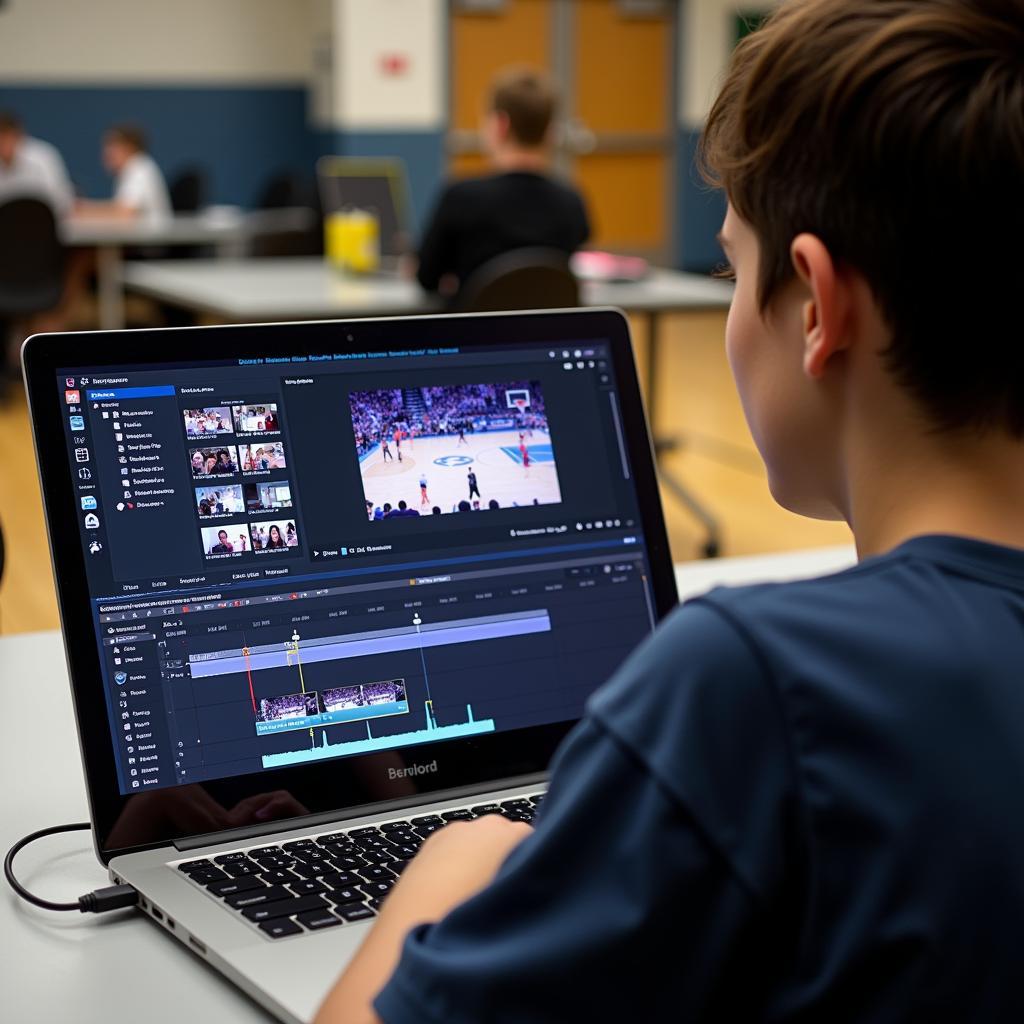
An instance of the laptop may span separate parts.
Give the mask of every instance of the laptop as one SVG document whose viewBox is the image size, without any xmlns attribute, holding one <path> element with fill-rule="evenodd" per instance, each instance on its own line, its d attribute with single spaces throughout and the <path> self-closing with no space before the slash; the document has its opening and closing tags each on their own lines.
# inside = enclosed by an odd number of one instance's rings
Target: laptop
<svg viewBox="0 0 1024 1024">
<path fill-rule="evenodd" d="M 408 179 L 404 162 L 396 158 L 378 157 L 373 158 L 324 156 L 318 159 L 316 167 L 321 206 L 325 216 L 350 208 L 372 211 L 379 220 L 381 267 L 383 271 L 394 271 L 398 267 L 400 259 L 411 251 L 412 241 Z"/>
<path fill-rule="evenodd" d="M 141 911 L 282 1021 L 307 1023 L 370 927 L 379 907 L 426 837 L 449 822 L 495 813 L 526 822 L 542 812 L 548 762 L 589 698 L 676 602 L 674 579 L 626 319 L 613 309 L 37 335 L 24 344 L 23 359 L 97 855 L 113 879 L 136 887 Z"/>
</svg>

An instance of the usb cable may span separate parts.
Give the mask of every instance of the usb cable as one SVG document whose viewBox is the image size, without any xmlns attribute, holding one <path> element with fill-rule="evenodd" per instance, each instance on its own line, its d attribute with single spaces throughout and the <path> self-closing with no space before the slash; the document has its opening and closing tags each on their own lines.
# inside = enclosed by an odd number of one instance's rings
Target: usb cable
<svg viewBox="0 0 1024 1024">
<path fill-rule="evenodd" d="M 83 913 L 101 913 L 136 905 L 138 901 L 138 893 L 132 886 L 121 884 L 98 889 L 80 896 L 76 902 L 59 903 L 43 899 L 26 890 L 14 875 L 13 866 L 15 857 L 24 847 L 37 840 L 51 835 L 76 831 L 85 831 L 91 829 L 91 822 L 82 822 L 46 828 L 32 833 L 16 842 L 7 853 L 4 862 L 4 876 L 19 898 L 43 909 L 53 911 L 79 911 Z"/>
</svg>

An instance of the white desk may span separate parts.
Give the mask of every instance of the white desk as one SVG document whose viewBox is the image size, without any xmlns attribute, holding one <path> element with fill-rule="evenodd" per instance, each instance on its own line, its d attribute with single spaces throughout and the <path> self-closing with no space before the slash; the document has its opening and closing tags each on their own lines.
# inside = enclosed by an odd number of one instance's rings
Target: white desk
<svg viewBox="0 0 1024 1024">
<path fill-rule="evenodd" d="M 417 282 L 383 274 L 361 278 L 342 275 L 318 257 L 256 260 L 229 260 L 149 261 L 127 265 L 122 273 L 125 284 L 130 290 L 230 323 L 306 320 L 435 312 L 439 310 L 438 301 L 422 291 Z M 701 276 L 666 270 L 655 270 L 644 280 L 632 283 L 583 283 L 582 298 L 585 305 L 610 305 L 650 314 L 696 309 L 727 309 L 732 296 L 731 285 Z"/>
<path fill-rule="evenodd" d="M 125 247 L 142 247 L 213 246 L 223 258 L 242 255 L 248 242 L 256 235 L 270 232 L 300 230 L 309 226 L 314 216 L 313 210 L 297 208 L 248 212 L 234 208 L 214 208 L 195 214 L 177 214 L 170 218 L 156 221 L 71 217 L 60 225 L 61 240 L 71 248 L 94 247 L 97 251 L 97 270 L 100 326 L 105 330 L 124 327 L 124 301 L 122 277 L 123 251 Z"/>
<path fill-rule="evenodd" d="M 44 912 L 20 901 L 4 883 L 0 903 L 0 993 L 4 994 L 0 1017 L 11 1024 L 104 1024 L 142 1020 L 150 1024 L 250 1024 L 271 1019 L 222 978 L 149 921 L 129 910 L 99 916 Z M 57 631 L 0 638 L 0 684 L 14 697 L 0 721 L 0 749 L 6 786 L 0 794 L 0 852 L 5 852 L 20 836 L 50 825 L 86 819 L 86 802 L 62 648 Z M 846 567 L 854 560 L 852 548 L 834 548 L 777 555 L 689 563 L 676 567 L 681 596 L 692 596 L 718 583 L 745 583 L 813 576 Z M 45 839 L 23 851 L 15 864 L 20 878 L 33 891 L 56 900 L 67 900 L 108 883 L 92 852 L 87 832 Z M 41 727 L 26 727 L 24 694 L 30 693 L 33 717 L 44 716 Z"/>
</svg>

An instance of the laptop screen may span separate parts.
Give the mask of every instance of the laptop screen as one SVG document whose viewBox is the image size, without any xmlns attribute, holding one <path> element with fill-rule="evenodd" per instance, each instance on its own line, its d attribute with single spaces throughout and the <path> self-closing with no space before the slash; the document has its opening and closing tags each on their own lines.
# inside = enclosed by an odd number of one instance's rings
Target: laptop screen
<svg viewBox="0 0 1024 1024">
<path fill-rule="evenodd" d="M 389 769 L 407 775 L 431 772 L 431 753 L 447 742 L 576 719 L 586 698 L 656 624 L 650 574 L 609 344 L 597 337 L 589 342 L 443 347 L 125 366 L 61 368 L 58 381 L 71 480 L 121 794 L 419 747 L 416 764 Z"/>
</svg>

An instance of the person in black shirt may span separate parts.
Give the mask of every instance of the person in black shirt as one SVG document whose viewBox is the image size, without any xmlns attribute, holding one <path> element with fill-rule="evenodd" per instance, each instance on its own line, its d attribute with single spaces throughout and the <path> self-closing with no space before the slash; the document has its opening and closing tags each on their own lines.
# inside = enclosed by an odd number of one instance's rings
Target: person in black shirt
<svg viewBox="0 0 1024 1024">
<path fill-rule="evenodd" d="M 498 76 L 493 86 L 482 134 L 495 174 L 448 184 L 439 198 L 420 247 L 417 277 L 424 289 L 452 297 L 476 269 L 499 255 L 521 248 L 544 247 L 572 254 L 589 238 L 590 228 L 584 201 L 572 187 L 555 179 L 549 172 L 548 137 L 558 98 L 545 76 L 531 70 L 511 69 Z"/>
</svg>

